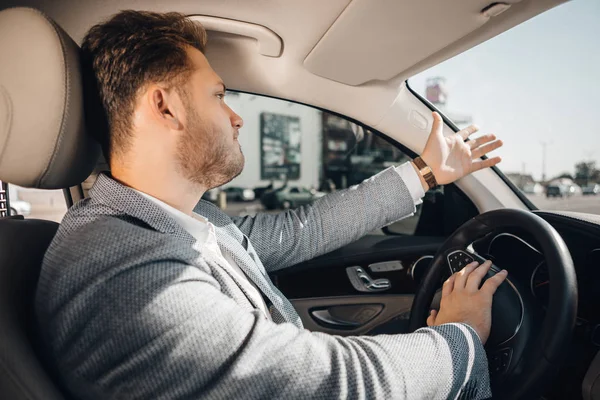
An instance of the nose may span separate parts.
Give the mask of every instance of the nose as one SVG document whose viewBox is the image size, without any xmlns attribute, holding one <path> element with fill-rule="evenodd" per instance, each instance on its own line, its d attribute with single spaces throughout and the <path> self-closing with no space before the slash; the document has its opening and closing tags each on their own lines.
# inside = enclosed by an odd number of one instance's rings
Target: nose
<svg viewBox="0 0 600 400">
<path fill-rule="evenodd" d="M 243 126 L 243 119 L 230 108 L 229 108 L 231 116 L 230 115 L 231 125 L 237 129 L 241 129 Z"/>
</svg>

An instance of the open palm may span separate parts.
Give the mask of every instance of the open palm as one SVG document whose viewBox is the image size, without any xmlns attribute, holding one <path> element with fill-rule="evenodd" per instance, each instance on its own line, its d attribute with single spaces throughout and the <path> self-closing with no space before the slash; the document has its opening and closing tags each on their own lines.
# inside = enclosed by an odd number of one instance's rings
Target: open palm
<svg viewBox="0 0 600 400">
<path fill-rule="evenodd" d="M 421 157 L 431 169 L 436 179 L 437 183 L 441 185 L 451 183 L 475 171 L 496 165 L 501 161 L 500 156 L 481 160 L 481 157 L 503 145 L 502 140 L 497 140 L 494 134 L 488 134 L 465 142 L 467 138 L 479 130 L 478 126 L 472 125 L 450 136 L 443 136 L 443 120 L 437 112 L 433 112 L 433 122 L 432 129 Z"/>
</svg>

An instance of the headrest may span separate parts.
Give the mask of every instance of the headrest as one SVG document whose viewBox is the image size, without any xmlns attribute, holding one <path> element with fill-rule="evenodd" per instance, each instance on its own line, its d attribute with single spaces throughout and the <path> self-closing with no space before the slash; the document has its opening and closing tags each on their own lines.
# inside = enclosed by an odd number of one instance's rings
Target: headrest
<svg viewBox="0 0 600 400">
<path fill-rule="evenodd" d="M 0 180 L 26 187 L 49 189 L 59 189 L 79 184 L 91 173 L 99 154 L 99 145 L 85 130 L 83 83 L 78 46 L 61 28 L 48 17 L 36 10 L 28 8 L 11 8 L 0 12 Z"/>
</svg>

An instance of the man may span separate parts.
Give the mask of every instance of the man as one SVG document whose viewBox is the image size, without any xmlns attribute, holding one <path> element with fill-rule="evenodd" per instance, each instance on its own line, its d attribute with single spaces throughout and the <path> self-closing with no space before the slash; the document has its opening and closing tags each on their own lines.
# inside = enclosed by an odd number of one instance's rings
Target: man
<svg viewBox="0 0 600 400">
<path fill-rule="evenodd" d="M 224 184 L 239 174 L 245 161 L 237 138 L 244 122 L 224 103 L 225 87 L 203 55 L 206 35 L 202 27 L 175 13 L 164 14 L 124 11 L 89 31 L 82 48 L 95 76 L 110 128 L 104 144 L 112 174 L 100 174 L 88 198 L 69 209 L 45 257 L 36 298 L 36 311 L 50 359 L 67 391 L 78 398 L 94 399 L 223 398 L 310 398 L 482 398 L 491 396 L 486 357 L 482 346 L 490 332 L 492 295 L 507 275 L 505 270 L 479 285 L 491 264 L 470 265 L 444 283 L 440 313 L 431 312 L 427 327 L 412 334 L 345 338 L 306 331 L 293 307 L 271 282 L 267 273 L 307 260 L 353 241 L 371 231 L 410 215 L 433 180 L 412 163 L 388 169 L 352 188 L 327 195 L 310 206 L 276 215 L 230 218 L 213 205 L 199 200 L 206 190 Z M 434 125 L 421 159 L 430 167 L 438 184 L 447 184 L 473 171 L 496 164 L 500 158 L 478 159 L 502 144 L 490 134 L 468 142 L 463 141 L 477 129 L 473 127 L 445 139 L 440 116 L 434 113 Z"/>
</svg>

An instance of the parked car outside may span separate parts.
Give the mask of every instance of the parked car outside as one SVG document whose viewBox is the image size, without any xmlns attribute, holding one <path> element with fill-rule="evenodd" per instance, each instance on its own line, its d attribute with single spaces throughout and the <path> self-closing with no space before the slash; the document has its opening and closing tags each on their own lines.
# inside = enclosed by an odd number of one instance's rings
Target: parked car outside
<svg viewBox="0 0 600 400">
<path fill-rule="evenodd" d="M 210 202 L 216 204 L 218 200 L 218 196 L 220 190 L 216 188 L 212 189 L 210 189 L 205 192 L 202 197 L 202 199 Z"/>
<path fill-rule="evenodd" d="M 571 188 L 564 185 L 551 185 L 547 187 L 546 192 L 546 196 L 547 198 L 556 197 L 561 197 L 559 198 L 567 197 L 571 196 L 574 192 L 574 191 L 575 190 L 571 191 Z"/>
<path fill-rule="evenodd" d="M 274 182 L 272 179 L 271 181 L 269 184 L 269 185 L 261 187 L 257 187 L 253 189 L 254 191 L 255 197 L 256 199 L 260 199 L 265 193 L 273 189 L 274 187 Z"/>
<path fill-rule="evenodd" d="M 522 191 L 527 194 L 537 195 L 545 193 L 542 185 L 538 183 L 526 183 L 523 187 Z"/>
<path fill-rule="evenodd" d="M 600 194 L 600 184 L 591 184 L 584 186 L 582 189 L 582 194 L 585 195 L 595 195 L 593 196 Z"/>
<path fill-rule="evenodd" d="M 581 195 L 582 193 L 582 188 L 579 186 L 575 184 L 572 184 L 567 187 L 570 196 L 571 195 Z"/>
<path fill-rule="evenodd" d="M 262 204 L 269 210 L 276 209 L 288 209 L 311 203 L 315 200 L 325 195 L 325 193 L 316 191 L 312 191 L 306 188 L 293 186 L 289 187 L 287 186 L 276 190 L 265 193 L 261 199 Z"/>
<path fill-rule="evenodd" d="M 222 190 L 226 193 L 227 201 L 237 201 L 244 202 L 251 201 L 255 200 L 255 194 L 253 190 L 240 187 L 229 187 Z"/>
</svg>

